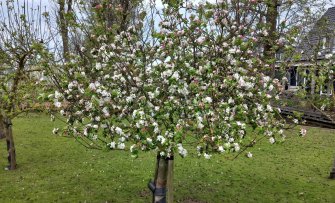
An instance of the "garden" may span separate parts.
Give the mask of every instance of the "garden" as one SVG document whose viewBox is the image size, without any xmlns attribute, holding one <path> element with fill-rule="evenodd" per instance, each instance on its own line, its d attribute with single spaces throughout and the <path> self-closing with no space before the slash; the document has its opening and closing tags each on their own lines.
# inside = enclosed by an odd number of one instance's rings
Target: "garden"
<svg viewBox="0 0 335 203">
<path fill-rule="evenodd" d="M 132 158 L 129 153 L 91 150 L 85 148 L 71 138 L 51 134 L 55 124 L 50 122 L 49 116 L 44 114 L 31 114 L 14 119 L 15 132 L 17 143 L 18 169 L 10 172 L 1 169 L 0 202 L 151 202 L 151 192 L 146 186 L 154 173 L 155 163 L 155 152 L 142 153 L 140 157 L 136 159 Z M 227 157 L 216 155 L 209 160 L 204 160 L 198 157 L 195 151 L 191 152 L 187 159 L 176 158 L 174 181 L 174 193 L 176 202 L 303 202 L 334 202 L 335 196 L 333 191 L 335 184 L 333 180 L 328 179 L 329 171 L 332 164 L 335 135 L 334 130 L 309 127 L 307 136 L 299 139 L 294 132 L 288 133 L 287 142 L 272 147 L 266 143 L 261 143 L 252 149 L 253 158 L 249 158 L 243 155 L 234 160 L 235 153 Z M 1 166 L 6 165 L 6 150 L 1 148 Z"/>
</svg>

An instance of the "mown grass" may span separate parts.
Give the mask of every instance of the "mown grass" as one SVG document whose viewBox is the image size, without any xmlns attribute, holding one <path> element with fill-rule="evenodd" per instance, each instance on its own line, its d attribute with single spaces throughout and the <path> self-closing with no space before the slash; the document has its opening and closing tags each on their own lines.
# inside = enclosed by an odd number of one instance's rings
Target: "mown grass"
<svg viewBox="0 0 335 203">
<path fill-rule="evenodd" d="M 87 149 L 77 143 L 73 139 L 52 135 L 51 131 L 53 127 L 60 124 L 51 123 L 46 115 L 40 114 L 33 114 L 26 117 L 17 118 L 14 122 L 14 133 L 16 144 L 18 167 L 17 171 L 10 171 L 0 170 L 0 202 L 150 202 L 151 194 L 147 188 L 147 182 L 152 177 L 155 163 L 155 153 L 141 153 L 139 158 L 133 160 L 128 153 L 118 151 L 106 152 Z M 271 145 L 267 143 L 261 143 L 250 149 L 255 157 L 250 159 L 242 156 L 232 162 L 232 156 L 213 156 L 211 160 L 199 159 L 193 154 L 184 159 L 176 157 L 175 162 L 174 185 L 175 202 L 335 202 L 335 180 L 329 180 L 328 176 L 333 162 L 335 150 L 335 131 L 317 128 L 308 128 L 308 134 L 304 139 L 289 134 L 287 141 L 283 144 Z M 0 156 L 0 165 L 3 169 L 6 164 L 5 142 L 1 139 Z"/>
</svg>

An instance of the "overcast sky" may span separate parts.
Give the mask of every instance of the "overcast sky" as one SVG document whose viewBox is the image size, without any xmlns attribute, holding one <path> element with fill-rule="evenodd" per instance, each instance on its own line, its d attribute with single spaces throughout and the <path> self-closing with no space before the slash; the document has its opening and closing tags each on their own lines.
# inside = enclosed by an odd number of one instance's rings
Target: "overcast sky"
<svg viewBox="0 0 335 203">
<path fill-rule="evenodd" d="M 55 12 L 54 7 L 55 9 L 55 2 L 57 2 L 57 0 L 18 0 L 21 5 L 23 5 L 23 3 L 28 3 L 28 8 L 30 8 L 33 6 L 35 9 L 41 3 L 42 8 L 42 12 L 47 11 L 51 12 Z M 335 0 L 329 0 L 329 4 L 327 4 L 326 8 L 333 7 L 331 6 L 335 5 Z M 156 0 L 156 6 L 162 8 L 162 5 L 161 0 Z M 6 6 L 4 5 L 7 0 L 0 0 L 0 5 L 2 4 L 3 9 L 6 9 Z M 190 3 L 191 1 L 195 3 L 204 2 L 204 0 L 188 0 Z M 218 0 L 207 0 L 214 3 Z M 143 1 L 148 3 L 149 2 L 153 0 L 145 0 Z M 3 10 L 0 10 L 0 12 L 2 12 Z M 4 11 L 4 15 L 6 12 Z M 5 15 L 3 17 L 7 18 L 5 16 Z M 13 1 L 16 2 L 16 0 Z M 44 25 L 41 26 L 44 27 Z M 1 17 L 1 13 L 0 14 Z"/>
<path fill-rule="evenodd" d="M 333 6 L 334 3 L 335 5 L 335 0 L 328 0 L 329 2 L 329 4 L 325 7 L 328 8 Z M 161 7 L 162 5 L 161 0 L 156 0 L 157 5 Z M 196 3 L 199 2 L 203 2 L 206 0 L 195 0 L 191 1 Z M 214 3 L 218 0 L 207 0 L 208 2 L 212 2 Z M 144 0 L 145 2 L 149 2 L 151 0 Z M 48 0 L 44 0 L 46 1 Z"/>
<path fill-rule="evenodd" d="M 30 8 L 33 6 L 35 9 L 41 3 L 42 8 L 42 12 L 47 11 L 51 12 L 51 16 L 54 11 L 55 13 L 55 2 L 59 1 L 57 0 L 18 0 L 21 5 L 23 5 L 24 1 L 26 3 L 28 3 L 28 8 Z M 335 0 L 326 0 L 330 2 L 326 5 L 326 9 L 335 5 Z M 162 4 L 161 0 L 155 0 L 156 1 L 156 5 L 158 8 L 162 8 L 163 5 Z M 203 2 L 206 0 L 187 0 L 190 2 L 199 3 L 199 2 Z M 215 3 L 218 0 L 207 0 L 207 1 Z M 7 0 L 0 0 L 0 3 L 4 4 Z M 148 3 L 153 0 L 144 0 L 144 2 Z M 5 9 L 7 7 L 3 5 L 2 7 Z M 14 0 L 15 3 L 16 0 Z M 1 12 L 1 9 L 0 11 Z M 0 14 L 1 16 L 1 13 Z"/>
<path fill-rule="evenodd" d="M 21 2 L 27 1 L 31 4 L 33 1 L 36 5 L 37 4 L 41 1 L 43 6 L 49 7 L 50 5 L 50 1 L 53 1 L 51 0 L 18 0 Z M 327 8 L 332 6 L 332 4 L 335 4 L 335 0 L 329 0 L 329 6 L 328 4 Z M 161 5 L 161 0 L 156 0 L 157 5 Z M 204 0 L 202 0 L 193 0 L 193 2 L 200 2 Z M 216 0 L 207 0 L 210 2 L 216 2 Z M 0 2 L 4 2 L 7 0 L 0 0 Z M 149 2 L 151 0 L 144 0 L 145 2 Z"/>
</svg>

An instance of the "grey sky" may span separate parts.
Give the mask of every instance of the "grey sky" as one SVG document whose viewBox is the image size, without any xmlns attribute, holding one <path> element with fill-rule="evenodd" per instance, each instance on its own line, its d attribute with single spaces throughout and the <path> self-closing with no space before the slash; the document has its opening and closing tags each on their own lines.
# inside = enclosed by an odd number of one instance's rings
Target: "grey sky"
<svg viewBox="0 0 335 203">
<path fill-rule="evenodd" d="M 50 2 L 56 0 L 28 0 L 28 1 L 28 2 L 32 2 L 34 1 L 35 3 L 39 3 L 41 1 L 43 6 L 49 7 L 51 6 Z M 335 0 L 329 0 L 329 5 L 328 3 L 327 8 L 331 7 L 335 4 Z M 160 7 L 162 6 L 161 0 L 156 0 L 156 4 Z M 196 3 L 198 2 L 202 2 L 204 0 L 195 0 L 191 1 Z M 216 2 L 216 0 L 207 0 L 210 2 Z M 20 2 L 27 1 L 27 0 L 23 0 L 19 0 Z M 151 0 L 144 0 L 145 2 L 149 2 Z M 6 1 L 4 0 L 0 0 L 2 2 Z"/>
<path fill-rule="evenodd" d="M 54 4 L 52 2 L 56 1 L 54 0 L 19 0 L 20 3 L 27 2 L 30 4 L 28 5 L 33 5 L 31 4 L 38 5 L 41 1 L 42 6 L 48 8 L 46 9 L 51 9 Z M 329 0 L 329 4 L 327 4 L 326 8 L 333 7 L 331 6 L 335 5 L 335 0 Z M 161 0 L 156 0 L 156 3 L 158 7 L 162 7 L 162 5 Z M 193 0 L 192 2 L 196 3 L 204 1 L 202 0 Z M 207 0 L 210 2 L 216 2 L 216 0 Z M 2 3 L 6 2 L 6 0 L 0 0 Z M 149 2 L 151 0 L 144 0 L 145 2 Z"/>
</svg>

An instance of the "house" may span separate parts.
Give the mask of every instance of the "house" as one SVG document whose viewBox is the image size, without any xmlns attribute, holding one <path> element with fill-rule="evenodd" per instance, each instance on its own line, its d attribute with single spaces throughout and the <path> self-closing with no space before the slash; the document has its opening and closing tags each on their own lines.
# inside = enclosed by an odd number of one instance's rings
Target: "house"
<svg viewBox="0 0 335 203">
<path fill-rule="evenodd" d="M 333 95 L 335 91 L 335 86 L 334 75 L 324 81 L 323 85 L 318 85 L 316 80 L 312 78 L 318 77 L 320 72 L 322 74 L 321 68 L 323 64 L 330 60 L 335 54 L 335 7 L 333 7 L 328 9 L 326 13 L 320 18 L 306 36 L 301 40 L 296 48 L 296 52 L 300 55 L 300 60 L 287 59 L 283 59 L 282 54 L 283 53 L 277 52 L 277 60 L 280 64 L 284 60 L 289 62 L 289 67 L 286 74 L 287 82 L 285 85 L 285 90 L 294 92 L 302 88 L 306 89 L 309 94 Z M 312 77 L 312 74 L 317 77 Z"/>
</svg>

